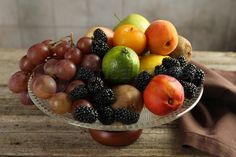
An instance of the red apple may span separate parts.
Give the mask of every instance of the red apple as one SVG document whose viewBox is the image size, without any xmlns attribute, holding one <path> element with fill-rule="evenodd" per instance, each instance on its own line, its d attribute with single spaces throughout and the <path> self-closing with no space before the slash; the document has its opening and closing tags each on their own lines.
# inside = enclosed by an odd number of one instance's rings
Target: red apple
<svg viewBox="0 0 236 157">
<path fill-rule="evenodd" d="M 84 36 L 91 37 L 93 36 L 93 32 L 97 29 L 99 28 L 99 29 L 103 30 L 106 35 L 108 39 L 108 43 L 109 47 L 113 47 L 111 46 L 113 45 L 112 42 L 113 39 L 114 33 L 112 29 L 100 26 L 96 26 L 98 27 L 93 27 L 87 31 L 86 35 Z"/>
<path fill-rule="evenodd" d="M 176 110 L 183 104 L 184 100 L 184 90 L 182 86 L 178 80 L 173 77 L 165 75 L 158 75 L 153 78 L 145 89 L 143 94 L 145 106 L 154 114 L 162 116 L 167 114 L 175 110 Z"/>
</svg>

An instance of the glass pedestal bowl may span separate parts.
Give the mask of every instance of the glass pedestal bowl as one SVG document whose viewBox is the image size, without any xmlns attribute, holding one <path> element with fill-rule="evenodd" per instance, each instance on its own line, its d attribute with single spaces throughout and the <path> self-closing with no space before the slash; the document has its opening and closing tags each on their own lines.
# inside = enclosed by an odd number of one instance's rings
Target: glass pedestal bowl
<svg viewBox="0 0 236 157">
<path fill-rule="evenodd" d="M 32 79 L 32 75 L 28 82 L 28 89 L 29 95 L 34 104 L 43 112 L 49 116 L 59 121 L 71 124 L 80 127 L 89 129 L 89 132 L 94 139 L 100 143 L 107 145 L 126 145 L 130 144 L 136 140 L 140 135 L 143 129 L 157 126 L 163 124 L 168 123 L 180 117 L 191 110 L 199 101 L 203 93 L 203 85 L 197 89 L 197 93 L 195 97 L 191 99 L 185 99 L 184 103 L 181 107 L 174 111 L 164 116 L 158 116 L 151 113 L 148 109 L 144 107 L 140 115 L 140 117 L 137 123 L 129 125 L 126 125 L 116 122 L 111 125 L 104 125 L 97 120 L 96 122 L 91 124 L 87 123 L 84 123 L 74 120 L 71 114 L 69 113 L 61 115 L 52 112 L 49 105 L 47 100 L 41 99 L 34 95 L 31 89 Z"/>
</svg>

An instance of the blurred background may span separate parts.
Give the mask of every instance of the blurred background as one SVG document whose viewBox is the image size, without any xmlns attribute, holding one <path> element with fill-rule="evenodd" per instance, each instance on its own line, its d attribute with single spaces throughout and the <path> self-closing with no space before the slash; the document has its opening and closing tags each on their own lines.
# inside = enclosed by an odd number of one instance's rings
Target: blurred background
<svg viewBox="0 0 236 157">
<path fill-rule="evenodd" d="M 236 51 L 236 0 L 0 0 L 0 48 L 27 48 L 37 42 L 50 38 L 56 40 L 71 33 L 69 32 L 74 32 L 76 38 L 82 37 L 90 27 L 100 25 L 112 28 L 118 22 L 114 15 L 115 12 L 121 19 L 131 13 L 138 13 L 146 17 L 150 22 L 159 19 L 165 19 L 171 21 L 177 28 L 178 33 L 189 39 L 192 44 L 194 50 L 230 51 Z"/>
</svg>

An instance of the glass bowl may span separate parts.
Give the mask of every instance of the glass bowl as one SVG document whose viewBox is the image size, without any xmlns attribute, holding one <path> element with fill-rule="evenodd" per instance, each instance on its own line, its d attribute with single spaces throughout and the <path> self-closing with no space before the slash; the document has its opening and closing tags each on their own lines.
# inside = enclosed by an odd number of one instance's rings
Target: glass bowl
<svg viewBox="0 0 236 157">
<path fill-rule="evenodd" d="M 129 125 L 126 125 L 116 122 L 111 125 L 104 125 L 97 120 L 96 122 L 91 124 L 87 123 L 84 123 L 74 120 L 71 114 L 67 113 L 62 115 L 54 113 L 51 110 L 47 100 L 41 99 L 35 96 L 31 89 L 32 80 L 32 76 L 31 76 L 28 82 L 28 89 L 29 95 L 34 104 L 43 112 L 49 116 L 59 121 L 67 123 L 84 128 L 108 131 L 128 131 L 142 129 L 146 128 L 153 127 L 163 124 L 168 123 L 180 117 L 191 110 L 193 108 L 194 108 L 199 101 L 203 93 L 203 86 L 199 87 L 198 87 L 196 96 L 194 98 L 190 99 L 185 99 L 184 104 L 179 108 L 177 110 L 170 113 L 164 116 L 159 116 L 155 115 L 148 110 L 148 109 L 144 107 L 140 115 L 140 117 L 137 123 Z"/>
</svg>

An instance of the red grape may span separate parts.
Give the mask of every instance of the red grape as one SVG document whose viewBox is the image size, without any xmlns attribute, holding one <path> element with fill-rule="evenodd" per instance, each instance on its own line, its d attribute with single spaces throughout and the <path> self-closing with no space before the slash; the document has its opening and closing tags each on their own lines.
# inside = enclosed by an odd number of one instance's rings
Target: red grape
<svg viewBox="0 0 236 157">
<path fill-rule="evenodd" d="M 34 81 L 32 85 L 32 90 L 35 95 L 40 98 L 46 99 L 51 97 L 52 95 L 56 93 L 56 83 L 54 79 L 48 75 L 42 75 L 38 77 L 34 80 Z"/>
<path fill-rule="evenodd" d="M 19 71 L 15 73 L 10 77 L 8 84 L 8 87 L 11 91 L 15 93 L 19 93 L 25 91 L 27 91 L 27 85 L 28 79 L 29 77 L 27 73 L 22 71 Z"/>
<path fill-rule="evenodd" d="M 55 69 L 56 65 L 56 63 L 59 61 L 57 59 L 51 58 L 53 59 L 49 59 L 44 65 L 44 70 L 45 74 L 47 74 L 51 76 L 55 75 L 56 73 L 56 67 Z"/>
<path fill-rule="evenodd" d="M 81 106 L 85 106 L 93 108 L 93 105 L 88 101 L 84 99 L 80 99 L 75 101 L 72 103 L 71 109 L 71 113 L 73 114 L 76 108 L 80 107 Z"/>
<path fill-rule="evenodd" d="M 27 57 L 30 61 L 31 63 L 35 65 L 39 65 L 39 64 L 44 62 L 44 61 L 50 54 L 48 47 L 44 44 L 43 43 L 39 43 L 37 44 L 36 44 L 29 48 L 28 52 L 27 53 Z"/>
<path fill-rule="evenodd" d="M 55 53 L 57 58 L 64 58 L 64 55 L 66 51 L 70 48 L 70 44 L 66 41 L 61 41 L 61 42 L 56 45 L 56 46 L 52 48 L 52 52 Z"/>
<path fill-rule="evenodd" d="M 50 56 L 51 56 L 55 53 L 52 51 L 52 47 L 53 41 L 54 40 L 48 39 L 45 40 L 41 42 L 46 45 L 48 47 Z"/>
<path fill-rule="evenodd" d="M 19 94 L 20 102 L 24 105 L 33 105 L 33 103 L 29 96 L 28 92 L 22 92 Z"/>
<path fill-rule="evenodd" d="M 69 48 L 65 53 L 64 58 L 67 59 L 71 60 L 74 64 L 80 64 L 80 63 L 82 60 L 82 55 L 81 51 L 77 48 L 76 48 L 72 47 L 74 48 Z"/>
<path fill-rule="evenodd" d="M 73 89 L 79 85 L 84 85 L 85 83 L 83 81 L 79 80 L 75 80 L 71 82 L 70 83 L 67 88 L 65 92 L 68 93 L 70 93 Z"/>
<path fill-rule="evenodd" d="M 56 93 L 54 96 L 49 99 L 49 103 L 51 107 L 52 111 L 58 114 L 63 114 L 67 112 L 70 112 L 71 108 L 71 102 L 66 93 L 60 92 L 61 93 Z"/>
<path fill-rule="evenodd" d="M 49 46 L 53 41 L 51 39 L 47 39 L 41 42 L 47 46 Z"/>
<path fill-rule="evenodd" d="M 69 83 L 68 81 L 64 81 L 64 80 L 57 79 L 56 81 L 57 87 L 57 92 L 64 92 L 66 89 Z"/>
<path fill-rule="evenodd" d="M 34 69 L 35 65 L 33 65 L 27 57 L 26 55 L 22 57 L 19 63 L 19 66 L 21 70 L 26 72 L 30 72 Z"/>
<path fill-rule="evenodd" d="M 33 72 L 32 77 L 32 81 L 33 83 L 35 79 L 42 75 L 44 75 L 44 63 L 41 64 L 37 66 L 36 67 Z"/>
<path fill-rule="evenodd" d="M 82 61 L 81 66 L 85 67 L 94 71 L 98 71 L 100 69 L 101 63 L 100 57 L 94 54 L 89 54 L 84 56 Z"/>
<path fill-rule="evenodd" d="M 77 45 L 77 49 L 78 47 L 82 52 L 82 53 L 86 54 L 91 53 L 92 48 L 91 50 L 92 44 L 92 39 L 88 37 L 83 37 L 79 39 L 76 45 Z"/>
<path fill-rule="evenodd" d="M 56 65 L 56 75 L 59 79 L 64 80 L 70 80 L 75 76 L 76 72 L 76 68 L 75 64 L 71 61 L 67 59 L 62 59 L 64 60 L 60 60 Z"/>
</svg>

